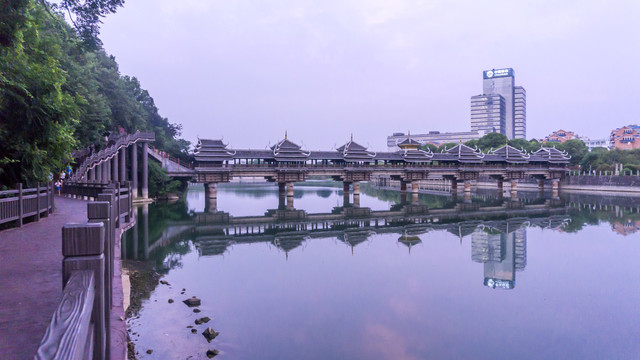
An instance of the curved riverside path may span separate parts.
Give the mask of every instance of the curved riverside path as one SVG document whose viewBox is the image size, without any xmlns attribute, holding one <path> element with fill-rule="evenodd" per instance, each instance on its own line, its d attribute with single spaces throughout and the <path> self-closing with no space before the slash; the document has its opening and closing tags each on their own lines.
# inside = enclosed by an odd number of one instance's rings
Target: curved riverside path
<svg viewBox="0 0 640 360">
<path fill-rule="evenodd" d="M 32 359 L 57 307 L 62 295 L 62 226 L 67 223 L 82 223 L 87 221 L 87 201 L 56 196 L 54 212 L 38 221 L 26 224 L 21 228 L 8 229 L 0 231 L 0 359 Z"/>
<path fill-rule="evenodd" d="M 61 298 L 62 292 L 62 226 L 68 223 L 87 223 L 87 201 L 56 196 L 54 212 L 38 221 L 26 224 L 21 228 L 14 228 L 0 231 L 0 359 L 33 359 L 35 354 Z M 126 331 L 123 321 L 119 318 L 125 316 L 121 305 L 112 309 L 112 359 L 126 358 Z M 114 276 L 114 290 L 119 287 L 121 291 L 114 291 L 114 304 L 122 304 L 122 295 L 120 277 L 119 241 L 116 241 L 116 266 Z M 119 240 L 120 231 L 116 235 Z"/>
</svg>

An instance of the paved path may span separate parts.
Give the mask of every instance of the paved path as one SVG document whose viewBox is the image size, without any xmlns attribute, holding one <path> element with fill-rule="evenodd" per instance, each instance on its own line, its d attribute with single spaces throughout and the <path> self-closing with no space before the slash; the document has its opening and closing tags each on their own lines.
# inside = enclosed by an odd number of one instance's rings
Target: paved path
<svg viewBox="0 0 640 360">
<path fill-rule="evenodd" d="M 60 299 L 62 292 L 62 269 L 61 230 L 63 225 L 71 222 L 82 223 L 87 221 L 87 201 L 60 197 L 55 198 L 55 211 L 47 217 L 19 228 L 0 231 L 0 359 L 32 359 L 35 353 Z"/>
</svg>

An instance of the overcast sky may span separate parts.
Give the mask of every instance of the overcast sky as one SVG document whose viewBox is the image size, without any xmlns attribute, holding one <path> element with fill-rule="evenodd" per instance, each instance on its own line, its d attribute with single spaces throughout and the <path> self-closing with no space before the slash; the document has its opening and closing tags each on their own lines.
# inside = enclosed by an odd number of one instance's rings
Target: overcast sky
<svg viewBox="0 0 640 360">
<path fill-rule="evenodd" d="M 527 90 L 527 138 L 540 138 L 560 128 L 593 138 L 606 138 L 614 127 L 640 122 L 640 1 L 563 1 L 497 1 L 321 0 L 317 1 L 147 0 L 127 0 L 124 7 L 105 19 L 101 35 L 106 51 L 116 57 L 122 74 L 136 76 L 153 97 L 162 115 L 183 126 L 183 137 L 193 142 L 200 138 L 222 138 L 232 146 L 262 148 L 283 138 L 286 129 L 290 138 L 310 149 L 326 149 L 344 144 L 352 132 L 355 140 L 376 150 L 386 149 L 386 137 L 393 132 L 470 131 L 470 96 L 482 93 L 482 70 L 512 66 L 516 83 Z"/>
</svg>

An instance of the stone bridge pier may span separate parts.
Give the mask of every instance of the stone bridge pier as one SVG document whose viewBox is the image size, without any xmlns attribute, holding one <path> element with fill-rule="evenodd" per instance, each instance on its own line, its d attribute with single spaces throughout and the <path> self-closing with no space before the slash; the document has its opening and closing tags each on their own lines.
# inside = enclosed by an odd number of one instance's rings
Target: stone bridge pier
<svg viewBox="0 0 640 360">
<path fill-rule="evenodd" d="M 205 204 L 206 212 L 214 213 L 217 212 L 217 182 L 204 183 L 205 197 Z"/>
</svg>

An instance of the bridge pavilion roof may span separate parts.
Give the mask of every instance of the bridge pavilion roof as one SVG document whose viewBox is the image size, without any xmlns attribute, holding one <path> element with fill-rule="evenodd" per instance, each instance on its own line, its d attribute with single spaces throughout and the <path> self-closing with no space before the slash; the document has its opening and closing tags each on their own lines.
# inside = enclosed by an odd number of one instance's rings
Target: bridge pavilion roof
<svg viewBox="0 0 640 360">
<path fill-rule="evenodd" d="M 277 161 L 294 161 L 296 162 L 301 161 L 305 161 L 309 158 L 310 152 L 302 150 L 300 146 L 287 139 L 287 137 L 285 134 L 285 139 L 282 140 L 275 145 L 271 147 L 272 153 L 273 158 Z"/>
<path fill-rule="evenodd" d="M 232 150 L 227 149 L 227 145 L 222 142 L 222 140 L 203 139 L 199 139 L 194 152 L 194 157 L 197 162 L 207 161 L 220 162 L 229 160 L 233 159 L 236 152 Z"/>
<path fill-rule="evenodd" d="M 420 150 L 413 148 L 406 148 L 398 152 L 402 155 L 402 160 L 409 163 L 418 163 L 431 161 L 434 155 L 433 152 Z"/>
<path fill-rule="evenodd" d="M 352 247 L 352 248 L 361 243 L 367 241 L 369 237 L 375 233 L 370 230 L 352 230 L 346 229 L 344 233 L 338 235 L 338 239 L 342 241 Z"/>
<path fill-rule="evenodd" d="M 408 148 L 417 148 L 419 147 L 423 144 L 413 139 L 409 136 L 405 139 L 396 143 L 396 145 L 403 149 Z"/>
<path fill-rule="evenodd" d="M 532 161 L 538 161 L 547 162 L 555 164 L 565 164 L 569 162 L 571 156 L 564 152 L 559 150 L 554 147 L 550 148 L 542 147 L 542 148 L 533 153 Z"/>
<path fill-rule="evenodd" d="M 434 157 L 434 160 L 447 161 L 456 161 L 462 163 L 482 163 L 485 156 L 481 151 L 477 149 L 473 149 L 463 144 L 460 144 L 450 149 L 445 149 L 438 157 Z"/>
<path fill-rule="evenodd" d="M 495 150 L 491 151 L 485 156 L 484 161 L 491 161 L 513 163 L 525 163 L 529 161 L 530 155 L 525 152 L 508 145 L 505 145 Z"/>
<path fill-rule="evenodd" d="M 336 149 L 340 153 L 345 162 L 373 161 L 376 156 L 376 153 L 367 151 L 367 148 L 353 141 L 353 137 L 351 140 L 344 145 Z"/>
</svg>

